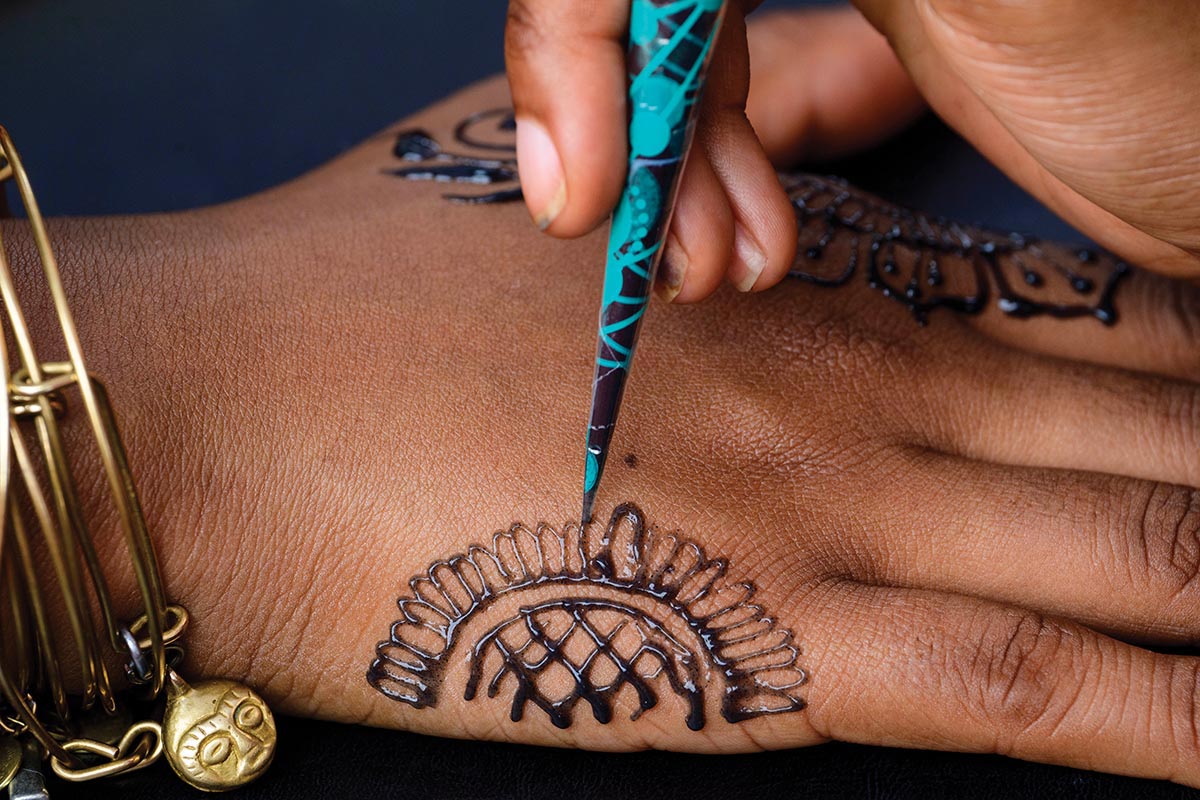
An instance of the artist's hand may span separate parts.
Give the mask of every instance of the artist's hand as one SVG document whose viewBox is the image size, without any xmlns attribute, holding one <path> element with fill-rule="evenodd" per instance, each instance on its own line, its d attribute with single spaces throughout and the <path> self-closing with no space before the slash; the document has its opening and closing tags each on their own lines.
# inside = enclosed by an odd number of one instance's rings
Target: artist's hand
<svg viewBox="0 0 1200 800">
<path fill-rule="evenodd" d="M 661 274 L 665 294 L 681 301 L 702 299 L 726 276 L 740 289 L 764 289 L 779 281 L 792 260 L 790 220 L 755 132 L 776 164 L 839 155 L 873 144 L 908 122 L 922 109 L 922 97 L 1005 171 L 1086 234 L 1123 257 L 1171 275 L 1200 276 L 1200 110 L 1194 78 L 1200 68 L 1200 32 L 1189 0 L 1134 5 L 1121 0 L 1005 3 L 958 0 L 861 0 L 860 6 L 896 47 L 905 68 L 881 36 L 853 11 L 804 11 L 770 16 L 751 26 L 749 59 L 743 13 L 756 4 L 733 1 L 712 68 L 695 151 L 687 169 Z M 509 7 L 508 72 L 520 120 L 522 178 L 531 211 L 555 236 L 576 236 L 602 221 L 618 197 L 625 149 L 623 26 L 628 0 L 566 5 L 549 0 L 514 0 Z"/>
<path fill-rule="evenodd" d="M 1192 0 L 1134 3 L 1116 0 L 854 0 L 874 25 L 885 33 L 930 106 L 1009 175 L 1087 235 L 1129 261 L 1176 276 L 1200 278 L 1200 26 Z M 852 57 L 846 53 L 815 69 L 808 52 L 813 15 L 793 13 L 764 18 L 750 36 L 755 76 L 749 114 L 773 158 L 803 156 L 794 143 L 812 135 L 805 98 L 826 93 L 874 93 L 868 85 L 879 77 L 842 66 Z"/>
<path fill-rule="evenodd" d="M 591 231 L 611 213 L 621 191 L 627 157 L 625 33 L 630 10 L 629 0 L 602 0 L 586 3 L 551 0 L 510 0 L 507 30 L 507 67 L 517 119 L 518 158 L 526 204 L 538 225 L 554 236 L 574 237 Z M 795 249 L 795 226 L 787 201 L 744 113 L 749 76 L 744 14 L 760 0 L 732 0 L 713 56 L 703 113 L 686 170 L 659 274 L 660 293 L 683 302 L 709 296 L 725 275 L 741 290 L 775 284 L 788 269 Z"/>
</svg>

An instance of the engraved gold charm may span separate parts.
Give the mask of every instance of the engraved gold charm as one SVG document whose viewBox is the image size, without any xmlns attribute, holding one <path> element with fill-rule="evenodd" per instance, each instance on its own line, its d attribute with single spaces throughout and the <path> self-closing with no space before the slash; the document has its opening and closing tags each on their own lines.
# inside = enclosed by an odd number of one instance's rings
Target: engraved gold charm
<svg viewBox="0 0 1200 800">
<path fill-rule="evenodd" d="M 15 736 L 9 735 L 0 735 L 0 790 L 8 786 L 16 775 L 22 762 L 23 750 L 21 745 Z"/>
<path fill-rule="evenodd" d="M 166 756 L 172 768 L 184 781 L 197 788 L 208 791 L 224 791 L 244 785 L 263 773 L 273 758 L 276 742 L 276 728 L 271 712 L 264 701 L 249 688 L 230 680 L 209 680 L 190 685 L 173 671 L 168 671 L 168 694 L 163 723 Z"/>
</svg>

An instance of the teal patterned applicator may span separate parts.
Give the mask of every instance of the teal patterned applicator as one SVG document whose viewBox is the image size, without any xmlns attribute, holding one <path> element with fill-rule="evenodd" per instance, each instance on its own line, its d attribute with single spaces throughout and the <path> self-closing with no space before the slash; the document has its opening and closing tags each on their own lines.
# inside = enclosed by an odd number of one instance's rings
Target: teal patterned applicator
<svg viewBox="0 0 1200 800">
<path fill-rule="evenodd" d="M 595 373 L 588 429 L 582 523 L 590 522 L 596 491 L 605 465 L 641 323 L 647 305 L 670 222 L 676 191 L 692 138 L 695 117 L 716 35 L 724 14 L 725 0 L 632 0 L 627 61 L 629 77 L 629 159 L 625 186 L 613 217 L 607 253 Z"/>
</svg>

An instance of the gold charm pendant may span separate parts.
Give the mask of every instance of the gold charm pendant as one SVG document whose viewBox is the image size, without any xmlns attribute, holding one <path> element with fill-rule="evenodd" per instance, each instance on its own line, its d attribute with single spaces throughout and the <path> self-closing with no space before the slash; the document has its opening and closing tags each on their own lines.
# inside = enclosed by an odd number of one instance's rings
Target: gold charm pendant
<svg viewBox="0 0 1200 800">
<path fill-rule="evenodd" d="M 23 751 L 21 744 L 14 735 L 0 735 L 0 791 L 8 786 L 16 775 L 22 763 Z"/>
<path fill-rule="evenodd" d="M 174 771 L 188 784 L 205 791 L 224 791 L 247 784 L 263 773 L 272 761 L 276 743 L 276 729 L 272 714 L 264 701 L 250 689 L 234 681 L 221 679 L 208 680 L 189 685 L 174 670 L 169 670 L 166 707 L 163 720 L 163 733 L 166 757 Z"/>
</svg>

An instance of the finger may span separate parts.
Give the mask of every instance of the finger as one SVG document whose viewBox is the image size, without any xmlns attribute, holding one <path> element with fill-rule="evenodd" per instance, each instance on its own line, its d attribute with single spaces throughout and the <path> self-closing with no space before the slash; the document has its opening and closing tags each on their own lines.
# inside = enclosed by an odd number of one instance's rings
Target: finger
<svg viewBox="0 0 1200 800">
<path fill-rule="evenodd" d="M 662 262 L 658 274 L 658 293 L 663 299 L 680 303 L 688 303 L 703 299 L 715 290 L 723 278 L 732 254 L 734 220 L 725 191 L 703 153 L 688 160 L 682 180 Z"/>
<path fill-rule="evenodd" d="M 1126 55 L 1156 51 L 1155 46 L 1137 46 L 1125 33 L 1134 30 L 1142 40 L 1150 28 L 1136 23 L 1137 9 L 1125 8 L 1118 13 L 1090 11 L 1072 14 L 1052 3 L 981 3 L 981 13 L 1054 16 L 1055 25 L 991 25 L 983 38 L 966 34 L 947 19 L 972 13 L 966 1 L 901 3 L 890 0 L 854 0 L 873 25 L 884 32 L 931 107 L 1007 175 L 1096 242 L 1131 262 L 1151 265 L 1155 271 L 1178 277 L 1196 277 L 1199 262 L 1185 240 L 1195 227 L 1179 221 L 1193 219 L 1173 180 L 1144 181 L 1145 172 L 1121 154 L 1147 130 L 1171 131 L 1169 138 L 1191 143 L 1189 127 L 1177 132 L 1179 119 L 1154 124 L 1148 118 L 1175 106 L 1158 98 L 1179 95 L 1172 79 L 1156 81 L 1155 92 L 1113 88 L 1138 79 L 1138 72 L 1122 61 L 1107 61 L 1096 73 L 1123 73 L 1116 81 L 1069 77 L 1082 64 L 1097 64 L 1085 54 L 1103 50 L 1107 39 Z M 1089 182 L 1096 165 L 1124 165 L 1124 173 L 1138 183 L 1134 188 L 1114 191 L 1112 181 Z M 1172 52 L 1155 66 L 1159 75 L 1191 74 L 1187 69 L 1173 69 L 1188 37 L 1152 35 L 1172 41 Z M 1083 58 L 1046 57 L 1049 47 L 1081 45 Z M 1042 38 L 1041 44 L 1030 47 L 987 40 L 1014 33 L 1020 38 Z M 1078 93 L 1104 86 L 1111 99 L 1082 101 Z M 1173 147 L 1144 148 L 1141 158 L 1157 161 Z M 1144 114 L 1130 112 L 1129 97 L 1158 107 Z M 1050 32 L 1082 20 L 1089 24 L 1064 37 Z M 1046 103 L 1054 86 L 1073 102 Z M 1014 53 L 1026 54 L 1026 60 L 997 69 L 997 63 L 1011 60 Z M 1098 141 L 1098 146 L 1080 146 L 1083 130 Z M 1164 5 L 1157 14 L 1178 20 L 1177 12 Z M 1022 69 L 1038 75 L 1035 92 Z M 1016 99 L 1029 107 L 1019 111 L 1003 98 Z M 1147 192 L 1169 195 L 1147 201 Z M 1101 111 L 1114 103 L 1120 114 Z M 1035 62 L 1029 54 L 1039 50 L 1042 58 Z M 1051 81 L 1042 65 L 1058 75 Z M 1004 90 L 994 80 L 1010 84 Z M 1095 32 L 1107 28 L 1104 38 Z"/>
<path fill-rule="evenodd" d="M 921 317 L 943 307 L 971 310 L 970 324 L 995 338 L 1030 351 L 1195 381 L 1200 377 L 1200 348 L 1195 347 L 1200 328 L 1200 287 L 1134 270 L 1107 253 L 947 222 L 923 213 L 905 210 L 834 180 L 795 174 L 788 178 L 788 191 L 801 224 L 795 273 L 821 284 L 843 285 L 857 270 L 866 273 L 872 286 L 905 303 Z M 953 325 L 955 320 L 939 315 L 937 325 Z"/>
<path fill-rule="evenodd" d="M 749 68 L 744 19 L 731 13 L 726 19 L 714 57 L 697 136 L 702 154 L 706 155 L 728 198 L 734 219 L 733 254 L 727 273 L 730 282 L 740 291 L 762 290 L 778 283 L 790 268 L 796 249 L 796 223 L 791 207 L 774 171 L 745 115 Z"/>
<path fill-rule="evenodd" d="M 846 566 L 854 576 L 871 583 L 954 592 L 1025 606 L 1043 613 L 1066 617 L 1123 638 L 1154 644 L 1188 644 L 1200 641 L 1200 491 L 1190 488 L 1066 470 L 1035 469 L 983 463 L 924 451 L 899 454 L 894 471 L 906 479 L 860 495 L 863 503 L 874 504 L 878 527 L 851 531 L 842 542 Z"/>
<path fill-rule="evenodd" d="M 619 0 L 607 0 L 588 3 L 565 3 L 558 0 L 510 0 L 505 39 L 506 66 L 517 120 L 517 153 L 523 191 L 530 213 L 539 227 L 556 236 L 576 236 L 588 232 L 605 219 L 618 200 L 623 176 L 620 166 L 626 161 L 625 48 L 623 43 L 628 17 L 628 4 Z"/>
<path fill-rule="evenodd" d="M 1200 672 L 1197 659 L 1155 653 L 1110 639 L 1087 628 L 1013 607 L 942 593 L 838 583 L 810 593 L 803 601 L 811 622 L 804 642 L 810 679 L 808 721 L 821 734 L 844 741 L 1002 754 L 1022 759 L 1200 785 L 1200 744 L 1196 732 Z"/>
<path fill-rule="evenodd" d="M 1131 273 L 1117 287 L 1112 298 L 1117 320 L 1112 326 L 1092 324 L 1063 324 L 1061 320 L 1043 317 L 1016 322 L 994 311 L 972 318 L 971 324 L 992 338 L 1018 348 L 1069 359 L 1146 372 L 1193 382 L 1200 381 L 1200 287 L 1139 270 Z"/>
<path fill-rule="evenodd" d="M 747 114 L 768 156 L 777 165 L 789 166 L 805 159 L 832 159 L 874 146 L 908 126 L 925 108 L 922 98 L 885 39 L 854 9 L 820 9 L 776 13 L 754 19 L 748 27 L 751 71 Z"/>
<path fill-rule="evenodd" d="M 908 421 L 929 446 L 958 456 L 1013 465 L 1091 471 L 1167 483 L 1200 486 L 1200 385 L 1180 381 L 1022 353 L 997 347 L 963 326 L 961 334 L 941 350 L 945 361 L 930 369 L 921 385 L 926 406 L 907 405 Z"/>
</svg>

